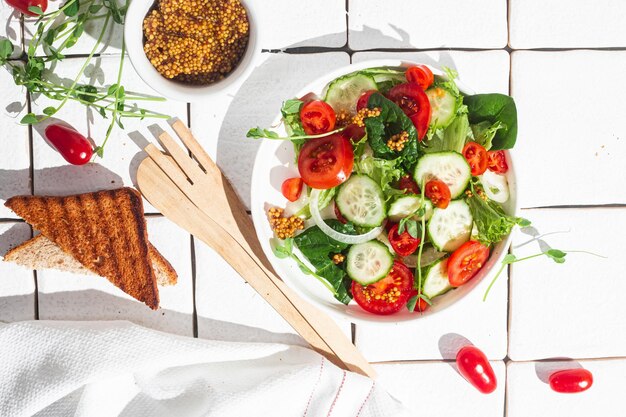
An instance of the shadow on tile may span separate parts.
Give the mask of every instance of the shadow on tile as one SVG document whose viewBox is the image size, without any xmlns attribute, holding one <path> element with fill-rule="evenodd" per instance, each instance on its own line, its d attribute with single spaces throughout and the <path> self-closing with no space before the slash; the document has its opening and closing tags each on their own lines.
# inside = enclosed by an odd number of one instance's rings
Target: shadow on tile
<svg viewBox="0 0 626 417">
<path fill-rule="evenodd" d="M 577 361 L 569 358 L 552 358 L 535 362 L 535 371 L 538 378 L 544 383 L 549 384 L 549 377 L 555 372 L 563 370 L 572 369 L 579 369 L 584 367 Z"/>
</svg>

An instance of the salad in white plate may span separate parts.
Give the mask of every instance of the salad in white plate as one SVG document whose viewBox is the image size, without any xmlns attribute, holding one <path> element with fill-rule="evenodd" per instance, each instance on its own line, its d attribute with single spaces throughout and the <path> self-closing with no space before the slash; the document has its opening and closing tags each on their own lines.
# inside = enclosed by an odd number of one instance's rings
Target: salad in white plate
<svg viewBox="0 0 626 417">
<path fill-rule="evenodd" d="M 298 210 L 273 207 L 267 212 L 275 238 L 273 249 L 275 256 L 293 259 L 305 273 L 319 280 L 342 303 L 347 304 L 354 300 L 364 311 L 381 315 L 395 314 L 404 308 L 422 313 L 443 294 L 470 281 L 486 263 L 494 246 L 507 237 L 515 225 L 524 225 L 526 220 L 506 214 L 502 206 L 509 198 L 507 150 L 514 146 L 517 134 L 517 113 L 513 98 L 500 94 L 463 95 L 455 83 L 456 73 L 446 68 L 444 75 L 435 75 L 426 64 L 407 67 L 380 67 L 363 69 L 337 78 L 327 84 L 321 94 L 310 93 L 301 98 L 285 100 L 281 112 L 287 136 L 283 137 L 271 129 L 251 128 L 247 137 L 291 141 L 294 147 L 299 177 L 284 178 L 282 193 L 286 199 L 298 205 Z"/>
</svg>

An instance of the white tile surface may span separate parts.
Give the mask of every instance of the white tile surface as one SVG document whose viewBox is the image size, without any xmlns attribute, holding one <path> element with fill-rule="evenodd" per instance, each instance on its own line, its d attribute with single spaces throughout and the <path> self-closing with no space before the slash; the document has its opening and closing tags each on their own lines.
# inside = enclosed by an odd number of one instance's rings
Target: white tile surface
<svg viewBox="0 0 626 417">
<path fill-rule="evenodd" d="M 133 186 L 137 165 L 145 156 L 141 149 L 128 135 L 137 130 L 146 138 L 155 140 L 149 133 L 147 127 L 155 123 L 164 127 L 168 125 L 164 120 L 150 119 L 141 120 L 137 119 L 123 119 L 124 131 L 115 127 L 105 148 L 103 159 L 96 158 L 94 163 L 83 166 L 71 166 L 53 149 L 46 143 L 42 136 L 48 121 L 35 125 L 33 131 L 34 171 L 34 185 L 36 194 L 64 194 L 94 191 L 98 189 L 117 188 L 123 185 Z M 90 110 L 75 102 L 69 102 L 53 117 L 67 123 L 84 135 L 92 138 L 96 144 L 102 144 L 110 119 L 104 119 L 95 111 Z M 107 56 L 96 60 L 88 67 L 84 81 L 89 80 L 99 86 L 107 86 L 114 83 L 119 63 L 119 56 Z M 187 104 L 168 100 L 164 102 L 142 102 L 146 108 L 186 120 Z M 124 66 L 122 81 L 127 93 L 135 92 L 152 94 L 151 90 L 139 77 L 130 64 Z M 82 59 L 75 58 L 65 60 L 55 68 L 55 74 L 62 78 L 74 77 L 82 63 Z M 59 103 L 43 97 L 37 97 L 33 105 L 33 112 L 40 114 L 46 106 Z M 157 211 L 144 200 L 144 208 L 147 213 Z"/>
<path fill-rule="evenodd" d="M 258 18 L 262 32 L 261 45 L 262 49 L 280 49 L 302 46 L 338 47 L 345 45 L 347 40 L 346 13 L 345 2 L 340 0 L 320 0 L 313 2 L 301 2 L 295 3 L 290 0 L 252 0 L 260 5 L 257 9 L 259 13 Z"/>
<path fill-rule="evenodd" d="M 213 99 L 191 105 L 191 126 L 197 138 L 214 158 L 248 207 L 250 199 L 250 180 L 255 156 L 260 142 L 245 137 L 247 130 L 256 126 L 269 127 L 278 115 L 283 101 L 292 97 L 308 83 L 336 68 L 349 64 L 349 55 L 341 52 L 297 55 L 267 53 L 262 55 L 263 61 L 258 67 L 233 95 Z"/>
<path fill-rule="evenodd" d="M 481 301 L 488 282 L 483 280 L 474 291 L 459 302 L 436 314 L 398 328 L 358 325 L 356 333 L 356 344 L 370 361 L 379 361 L 421 359 L 442 359 L 442 352 L 448 352 L 464 337 L 481 348 L 490 359 L 502 359 L 506 354 L 506 316 L 507 302 L 506 275 L 503 274 L 486 302 Z M 460 75 L 460 79 L 477 92 L 508 92 L 509 57 L 505 51 L 475 52 L 432 52 L 424 53 L 358 53 L 353 56 L 354 63 L 372 59 L 381 59 L 393 57 L 421 62 L 439 67 L 446 66 L 457 69 Z"/>
<path fill-rule="evenodd" d="M 28 127 L 18 124 L 26 111 L 26 93 L 24 89 L 15 86 L 10 75 L 4 68 L 0 68 L 0 124 L 2 131 L 0 138 L 0 186 L 0 218 L 16 218 L 16 215 L 4 206 L 4 201 L 13 195 L 30 194 L 30 159 Z M 6 7 L 4 1 L 1 7 Z"/>
<path fill-rule="evenodd" d="M 31 320 L 35 318 L 35 281 L 33 272 L 8 262 L 0 262 L 0 321 L 7 322 L 26 320 Z M 24 223 L 4 222 L 0 224 L 0 256 L 2 256 L 10 249 L 29 239 L 31 235 L 31 231 L 28 225 Z"/>
<path fill-rule="evenodd" d="M 592 387 L 583 393 L 573 394 L 563 394 L 552 391 L 547 383 L 542 381 L 544 375 L 548 375 L 554 370 L 563 369 L 564 363 L 545 362 L 539 363 L 530 362 L 522 363 L 509 363 L 507 370 L 508 377 L 507 386 L 507 417 L 558 417 L 562 416 L 575 417 L 600 416 L 607 417 L 620 417 L 624 415 L 623 400 L 623 388 L 626 384 L 626 360 L 620 360 L 602 360 L 580 361 L 579 365 L 592 372 L 594 380 Z"/>
<path fill-rule="evenodd" d="M 452 416 L 501 417 L 504 412 L 505 363 L 495 360 L 492 364 L 498 383 L 498 387 L 493 393 L 485 395 L 481 393 L 468 383 L 455 369 L 452 363 L 440 362 L 406 363 L 377 365 L 376 369 L 378 373 L 377 383 L 389 391 L 389 393 L 398 399 L 417 415 L 430 416 Z"/>
<path fill-rule="evenodd" d="M 570 52 L 514 52 L 512 58 L 512 93 L 518 106 L 519 128 L 518 142 L 513 152 L 518 173 L 519 201 L 522 207 L 564 205 L 626 203 L 626 172 L 623 168 L 623 162 L 626 158 L 626 126 L 622 118 L 626 108 L 623 98 L 626 94 L 626 85 L 623 81 L 623 75 L 626 70 L 626 52 L 610 51 L 574 51 Z M 590 76 L 600 77 L 602 85 L 611 86 L 599 92 L 597 83 L 590 82 Z"/>
<path fill-rule="evenodd" d="M 188 234 L 163 217 L 148 217 L 148 231 L 150 240 L 154 245 L 172 265 L 178 274 L 178 284 L 170 287 L 159 287 L 160 308 L 154 311 L 124 293 L 104 278 L 95 276 L 85 276 L 53 270 L 38 270 L 39 294 L 39 310 L 41 319 L 62 320 L 129 320 L 141 325 L 163 331 L 190 336 L 193 335 L 193 304 L 190 238 Z"/>
<path fill-rule="evenodd" d="M 22 48 L 22 36 L 20 20 L 21 14 L 14 9 L 5 2 L 4 1 L 0 3 L 0 23 L 0 39 L 8 39 L 14 44 L 14 50 L 13 57 L 17 57 L 21 54 Z"/>
<path fill-rule="evenodd" d="M 447 50 L 445 51 L 411 52 L 358 52 L 353 55 L 352 62 L 357 63 L 369 60 L 384 59 L 401 59 L 431 65 L 437 68 L 449 67 L 456 70 L 459 74 L 459 80 L 477 93 L 498 92 L 508 94 L 510 61 L 509 54 L 505 51 L 489 51 L 471 52 Z"/>
<path fill-rule="evenodd" d="M 514 360 L 528 360 L 563 356 L 577 358 L 623 356 L 626 351 L 626 339 L 623 332 L 626 327 L 626 307 L 622 295 L 626 290 L 626 281 L 622 278 L 626 263 L 622 250 L 626 242 L 626 210 L 620 208 L 596 209 L 560 209 L 526 210 L 521 213 L 533 222 L 534 226 L 540 233 L 572 230 L 566 233 L 547 236 L 544 240 L 554 248 L 565 250 L 587 250 L 609 257 L 604 259 L 581 253 L 567 254 L 565 264 L 557 264 L 544 257 L 513 264 L 511 273 L 510 332 L 509 356 Z M 536 242 L 514 250 L 518 258 L 540 252 Z M 527 241 L 529 235 L 516 234 L 514 245 Z"/>
<path fill-rule="evenodd" d="M 619 47 L 626 46 L 626 28 L 623 24 L 626 18 L 626 3 L 621 0 L 599 0 L 595 1 L 579 0 L 553 0 L 549 1 L 537 0 L 509 0 L 510 30 L 510 44 L 512 48 L 521 49 L 553 47 L 567 48 L 594 47 Z"/>
<path fill-rule="evenodd" d="M 349 0 L 349 46 L 356 50 L 375 48 L 427 48 L 448 47 L 501 48 L 507 44 L 507 29 L 506 2 L 498 0 L 457 1 L 453 0 L 428 1 L 424 0 L 393 0 L 382 2 L 376 2 L 369 0 Z"/>
</svg>

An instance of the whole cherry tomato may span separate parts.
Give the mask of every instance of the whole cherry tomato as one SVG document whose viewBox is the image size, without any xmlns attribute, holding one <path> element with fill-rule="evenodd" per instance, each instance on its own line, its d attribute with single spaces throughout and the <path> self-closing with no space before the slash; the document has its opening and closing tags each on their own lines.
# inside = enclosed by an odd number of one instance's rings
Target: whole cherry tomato
<svg viewBox="0 0 626 417">
<path fill-rule="evenodd" d="M 14 8 L 19 11 L 27 15 L 32 16 L 36 16 L 38 15 L 27 9 L 30 7 L 39 7 L 44 13 L 47 9 L 48 1 L 46 0 L 6 0 L 6 3 Z"/>
<path fill-rule="evenodd" d="M 497 382 L 494 371 L 484 353 L 474 346 L 469 345 L 462 348 L 457 354 L 456 359 L 456 363 L 459 371 L 463 377 L 482 393 L 487 394 L 493 392 L 497 386 Z"/>
<path fill-rule="evenodd" d="M 44 131 L 45 136 L 50 143 L 61 155 L 66 161 L 74 165 L 83 165 L 89 162 L 94 153 L 91 145 L 87 139 L 81 134 L 75 130 L 66 126 L 58 124 L 50 124 Z"/>
<path fill-rule="evenodd" d="M 494 172 L 500 174 L 505 174 L 508 170 L 508 166 L 504 152 L 505 151 L 500 150 L 496 151 L 487 151 L 488 161 L 488 169 Z"/>
<path fill-rule="evenodd" d="M 290 178 L 286 180 L 282 183 L 281 190 L 284 197 L 288 200 L 292 202 L 296 201 L 300 197 L 302 190 L 303 186 L 303 182 L 301 178 Z"/>
<path fill-rule="evenodd" d="M 442 181 L 438 180 L 431 180 L 426 183 L 424 191 L 426 197 L 430 199 L 434 206 L 443 209 L 447 208 L 451 199 L 451 193 L 447 184 Z"/>
<path fill-rule="evenodd" d="M 425 65 L 418 65 L 410 67 L 406 70 L 405 76 L 408 82 L 412 82 L 417 83 L 424 91 L 433 84 L 434 80 L 434 76 L 431 70 Z"/>
<path fill-rule="evenodd" d="M 593 377 L 590 371 L 580 368 L 575 369 L 570 369 L 558 371 L 550 375 L 549 380 L 550 387 L 555 391 L 561 393 L 576 393 L 584 391 L 590 388 L 593 383 Z"/>
<path fill-rule="evenodd" d="M 326 133 L 334 129 L 336 121 L 336 116 L 335 112 L 331 106 L 325 102 L 320 100 L 314 100 L 308 102 L 303 105 L 300 112 L 300 116 L 304 131 L 309 135 L 314 135 Z"/>
</svg>

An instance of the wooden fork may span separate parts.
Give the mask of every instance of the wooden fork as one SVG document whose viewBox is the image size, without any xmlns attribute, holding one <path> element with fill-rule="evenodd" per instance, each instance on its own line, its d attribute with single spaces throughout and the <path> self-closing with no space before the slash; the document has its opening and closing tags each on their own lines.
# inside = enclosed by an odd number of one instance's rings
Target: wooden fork
<svg viewBox="0 0 626 417">
<path fill-rule="evenodd" d="M 152 143 L 144 147 L 148 157 L 140 163 L 137 174 L 138 187 L 147 200 L 168 218 L 210 246 L 232 266 L 314 349 L 342 368 L 375 378 L 375 371 L 335 323 L 328 316 L 305 301 L 278 278 L 266 258 L 254 231 L 254 227 L 245 207 L 229 182 L 183 123 L 178 119 L 171 126 L 187 149 L 181 148 L 166 131 L 157 137 L 169 155 L 164 154 Z"/>
</svg>

